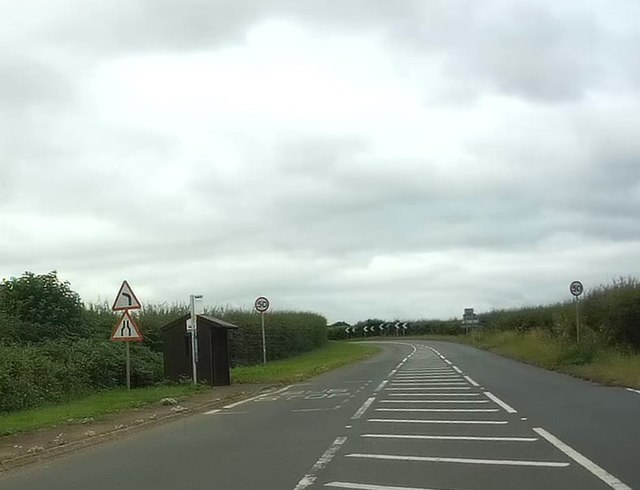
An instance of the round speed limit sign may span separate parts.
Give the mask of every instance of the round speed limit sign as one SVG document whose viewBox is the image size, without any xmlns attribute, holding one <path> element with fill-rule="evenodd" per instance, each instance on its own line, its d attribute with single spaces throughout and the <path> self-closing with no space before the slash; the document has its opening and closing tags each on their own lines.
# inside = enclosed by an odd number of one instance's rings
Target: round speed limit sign
<svg viewBox="0 0 640 490">
<path fill-rule="evenodd" d="M 262 297 L 258 297 L 255 301 L 255 308 L 258 312 L 262 313 L 266 312 L 269 308 L 270 304 L 268 299 L 265 297 L 260 296 Z"/>
<path fill-rule="evenodd" d="M 569 289 L 571 294 L 576 297 L 580 296 L 583 292 L 583 286 L 581 282 L 579 281 L 573 281 L 570 285 Z"/>
</svg>

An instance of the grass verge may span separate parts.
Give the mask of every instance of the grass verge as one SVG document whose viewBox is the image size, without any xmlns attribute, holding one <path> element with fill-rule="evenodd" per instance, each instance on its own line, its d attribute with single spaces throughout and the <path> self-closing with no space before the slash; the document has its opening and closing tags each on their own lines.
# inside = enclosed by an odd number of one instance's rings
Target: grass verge
<svg viewBox="0 0 640 490">
<path fill-rule="evenodd" d="M 604 384 L 640 389 L 640 355 L 607 346 L 594 340 L 577 344 L 571 341 L 564 341 L 544 331 L 532 330 L 527 332 L 503 331 L 478 331 L 469 336 L 429 337 L 420 337 L 421 339 L 450 341 L 470 345 L 551 370 L 562 372 Z"/>
<path fill-rule="evenodd" d="M 234 383 L 291 383 L 301 381 L 350 363 L 364 359 L 378 352 L 380 347 L 373 345 L 368 345 L 335 341 L 330 341 L 327 346 L 299 356 L 284 360 L 270 362 L 265 365 L 247 366 L 237 367 L 232 370 L 232 378 Z"/>
<path fill-rule="evenodd" d="M 128 390 L 120 389 L 94 394 L 81 399 L 71 401 L 52 406 L 9 413 L 0 415 L 0 436 L 33 431 L 40 429 L 53 427 L 88 418 L 98 419 L 106 415 L 153 404 L 166 397 L 184 399 L 208 388 L 202 385 L 196 386 L 186 385 L 172 385 Z M 284 360 L 271 362 L 266 365 L 239 367 L 232 370 L 232 378 L 235 383 L 289 383 L 303 380 L 319 374 L 370 356 L 379 351 L 380 347 L 373 345 L 349 344 L 340 342 L 330 342 L 327 346 L 299 356 Z"/>
<path fill-rule="evenodd" d="M 120 389 L 94 394 L 78 400 L 71 401 L 53 406 L 14 412 L 0 416 L 0 435 L 7 435 L 22 432 L 27 432 L 68 423 L 70 419 L 79 421 L 88 417 L 96 418 L 124 410 L 157 403 L 160 399 L 168 397 L 181 399 L 189 396 L 204 388 L 200 386 L 186 385 L 172 385 L 128 390 Z"/>
</svg>

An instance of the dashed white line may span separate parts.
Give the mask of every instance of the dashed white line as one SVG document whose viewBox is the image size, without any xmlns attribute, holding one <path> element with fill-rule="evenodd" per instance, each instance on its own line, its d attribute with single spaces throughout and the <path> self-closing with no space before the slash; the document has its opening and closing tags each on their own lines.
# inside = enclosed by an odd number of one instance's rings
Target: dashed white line
<svg viewBox="0 0 640 490">
<path fill-rule="evenodd" d="M 294 385 L 289 385 L 285 387 L 274 392 L 267 393 L 263 393 L 240 401 L 224 406 L 223 409 L 230 409 L 245 403 L 267 396 L 271 396 L 282 393 L 292 387 Z M 213 414 L 217 413 L 221 411 L 220 409 L 215 409 L 203 413 L 206 415 Z"/>
<path fill-rule="evenodd" d="M 485 391 L 484 393 L 487 397 L 500 406 L 506 411 L 509 413 L 517 413 L 517 410 L 516 410 L 512 407 L 498 398 L 498 397 L 489 392 Z"/>
<path fill-rule="evenodd" d="M 553 435 L 542 428 L 532 428 L 535 432 L 559 449 L 569 457 L 589 471 L 612 488 L 616 490 L 631 490 L 631 488 L 599 466 L 569 446 L 561 441 Z"/>
<path fill-rule="evenodd" d="M 388 380 L 383 380 L 374 391 L 374 393 L 377 393 L 383 389 L 388 382 Z"/>
<path fill-rule="evenodd" d="M 358 419 L 363 415 L 373 402 L 375 399 L 375 397 L 369 397 L 363 404 L 355 413 L 351 418 L 352 419 Z"/>
<path fill-rule="evenodd" d="M 476 420 L 436 420 L 414 419 L 367 419 L 368 422 L 385 423 L 405 423 L 428 424 L 450 424 L 473 425 L 503 425 L 508 424 L 508 421 Z"/>
<path fill-rule="evenodd" d="M 425 462 L 450 463 L 489 465 L 522 466 L 543 467 L 550 467 L 561 468 L 569 466 L 569 463 L 565 462 L 538 461 L 516 460 L 504 460 L 482 459 L 463 458 L 441 457 L 415 456 L 407 456 L 380 454 L 369 454 L 354 453 L 345 455 L 346 457 L 384 460 L 407 461 Z"/>
<path fill-rule="evenodd" d="M 443 357 L 444 362 L 450 365 L 453 365 L 452 362 L 447 359 L 444 359 Z"/>
<path fill-rule="evenodd" d="M 337 452 L 347 439 L 347 437 L 338 437 L 316 462 L 308 473 L 299 481 L 294 490 L 302 490 L 313 484 L 317 478 L 317 473 L 329 464 Z"/>
<path fill-rule="evenodd" d="M 464 380 L 465 379 L 471 384 L 476 387 L 477 387 L 481 386 L 474 380 L 468 376 L 464 376 Z"/>
<path fill-rule="evenodd" d="M 457 373 L 462 374 L 463 374 L 462 370 L 460 370 L 457 366 L 453 365 L 452 366 L 452 367 Z"/>
<path fill-rule="evenodd" d="M 627 391 L 633 392 L 639 394 L 640 394 L 640 390 L 638 390 L 630 388 L 626 388 Z"/>
<path fill-rule="evenodd" d="M 401 439 L 433 440 L 454 440 L 477 441 L 511 442 L 533 442 L 538 441 L 538 437 L 505 437 L 483 436 L 458 436 L 436 435 L 424 435 L 402 434 L 362 434 L 361 437 L 372 438 Z"/>
</svg>

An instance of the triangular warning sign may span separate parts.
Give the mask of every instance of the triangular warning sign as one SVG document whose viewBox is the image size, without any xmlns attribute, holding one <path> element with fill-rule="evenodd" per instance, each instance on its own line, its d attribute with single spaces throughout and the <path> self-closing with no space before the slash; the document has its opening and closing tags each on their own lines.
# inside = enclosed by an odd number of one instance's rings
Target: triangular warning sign
<svg viewBox="0 0 640 490">
<path fill-rule="evenodd" d="M 132 309 L 140 309 L 141 305 L 137 298 L 133 292 L 126 279 L 122 284 L 112 307 L 112 310 L 117 311 Z"/>
<path fill-rule="evenodd" d="M 126 310 L 121 319 L 114 329 L 111 336 L 111 340 L 116 341 L 142 341 L 143 339 L 142 333 L 130 315 Z"/>
</svg>

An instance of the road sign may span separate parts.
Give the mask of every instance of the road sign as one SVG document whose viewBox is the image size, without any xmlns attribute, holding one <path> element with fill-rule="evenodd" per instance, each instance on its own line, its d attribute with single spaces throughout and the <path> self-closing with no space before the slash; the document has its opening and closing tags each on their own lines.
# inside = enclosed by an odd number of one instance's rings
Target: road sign
<svg viewBox="0 0 640 490">
<path fill-rule="evenodd" d="M 126 279 L 122 284 L 114 302 L 111 310 L 118 311 L 134 309 L 140 309 L 141 305 L 137 298 L 133 292 Z"/>
<path fill-rule="evenodd" d="M 363 330 L 366 334 L 369 330 L 367 329 L 369 328 L 368 326 L 364 326 L 363 329 Z"/>
<path fill-rule="evenodd" d="M 582 283 L 579 281 L 573 281 L 570 285 L 569 289 L 571 294 L 576 297 L 580 296 L 583 293 L 584 289 Z"/>
<path fill-rule="evenodd" d="M 265 297 L 260 296 L 262 297 L 258 297 L 255 301 L 255 308 L 258 312 L 262 313 L 266 312 L 269 308 L 270 304 L 268 299 Z"/>
<path fill-rule="evenodd" d="M 111 340 L 116 341 L 142 341 L 143 339 L 142 333 L 130 315 L 128 311 L 125 311 L 122 317 L 114 329 L 111 336 Z"/>
</svg>

